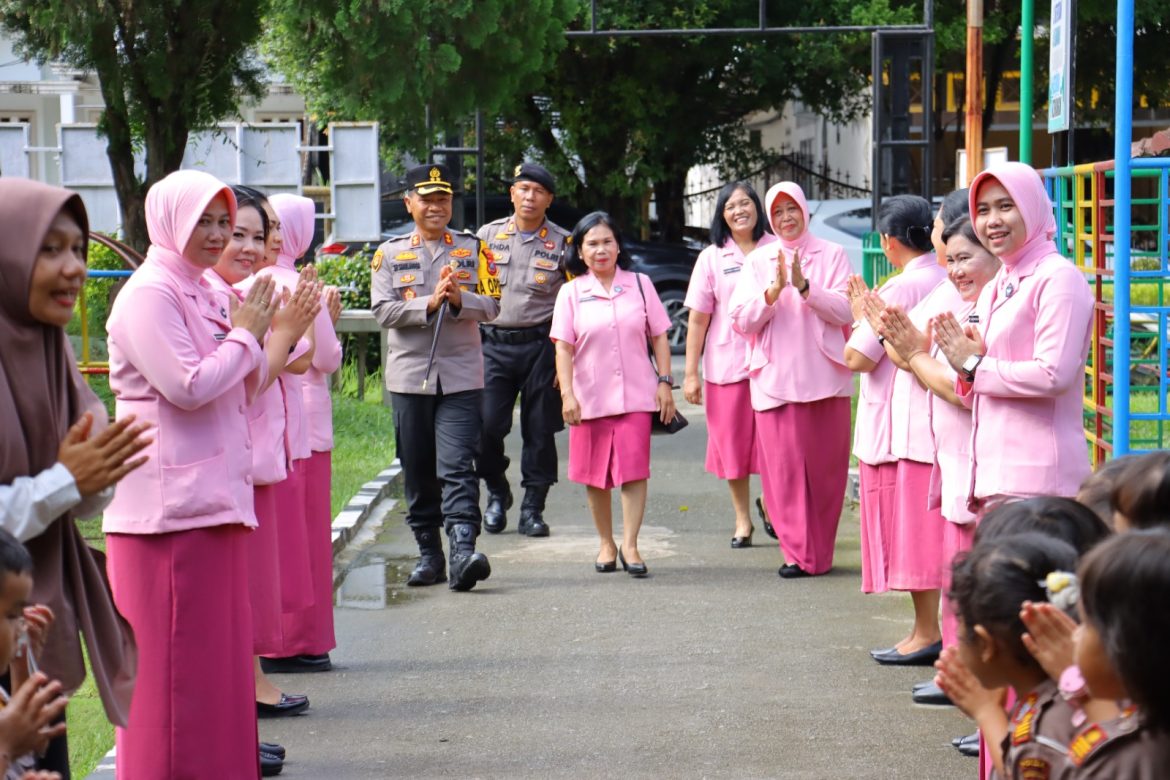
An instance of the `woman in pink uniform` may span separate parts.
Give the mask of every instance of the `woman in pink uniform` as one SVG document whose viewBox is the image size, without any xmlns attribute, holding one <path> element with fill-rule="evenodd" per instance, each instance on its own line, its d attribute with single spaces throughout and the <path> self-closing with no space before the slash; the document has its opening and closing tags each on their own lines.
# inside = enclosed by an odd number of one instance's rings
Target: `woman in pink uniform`
<svg viewBox="0 0 1170 780">
<path fill-rule="evenodd" d="M 305 516 L 313 599 L 313 606 L 287 613 L 283 622 L 285 640 L 281 655 L 315 667 L 331 666 L 329 652 L 336 646 L 333 617 L 333 597 L 331 486 L 332 410 L 326 376 L 340 368 L 341 348 L 334 326 L 341 312 L 338 291 L 331 286 L 323 297 L 323 305 L 313 325 L 315 347 L 308 372 L 300 378 L 304 424 L 311 455 L 303 463 L 306 495 Z M 269 199 L 281 226 L 282 244 L 276 265 L 287 273 L 310 247 L 314 234 L 315 208 L 312 200 L 297 195 L 277 194 Z"/>
<path fill-rule="evenodd" d="M 861 510 L 862 591 L 867 593 L 901 590 L 910 591 L 916 616 L 911 632 L 891 648 L 872 651 L 873 658 L 882 664 L 929 665 L 937 658 L 940 635 L 938 621 L 942 520 L 937 511 L 927 510 L 927 495 L 934 455 L 923 393 L 909 374 L 901 377 L 895 364 L 887 356 L 882 340 L 865 320 L 865 283 L 855 276 L 851 281 L 850 296 L 855 325 L 843 356 L 848 367 L 862 374 L 853 452 L 859 459 Z M 910 309 L 946 279 L 931 248 L 932 215 L 928 201 L 915 195 L 898 195 L 882 201 L 878 221 L 882 249 L 887 259 L 901 272 L 889 279 L 877 292 L 883 301 Z"/>
<path fill-rule="evenodd" d="M 977 325 L 962 326 L 953 315 L 942 315 L 934 320 L 935 337 L 957 375 L 956 392 L 972 410 L 971 483 L 967 494 L 974 511 L 982 512 L 991 505 L 1014 497 L 1039 495 L 1074 496 L 1090 468 L 1082 421 L 1084 369 L 1089 346 L 1093 299 L 1081 272 L 1057 252 L 1053 240 L 1056 222 L 1042 181 L 1034 169 L 1021 163 L 1003 163 L 985 171 L 975 178 L 969 193 L 976 236 L 1004 265 L 982 291 L 976 307 Z"/>
<path fill-rule="evenodd" d="M 793 182 L 781 182 L 768 190 L 764 207 L 780 243 L 757 248 L 747 257 L 732 296 L 730 310 L 734 325 L 748 337 L 748 364 L 751 401 L 754 409 L 764 496 L 786 563 L 779 570 L 780 577 L 791 578 L 823 574 L 830 570 L 847 478 L 852 377 L 843 360 L 845 336 L 852 319 L 846 292 L 851 270 L 842 246 L 813 237 L 808 231 L 808 208 L 802 189 Z"/>
<path fill-rule="evenodd" d="M 312 343 L 306 338 L 290 343 L 288 333 L 270 333 L 266 341 L 267 378 L 248 414 L 252 440 L 254 501 L 258 527 L 249 540 L 249 578 L 254 632 L 253 651 L 257 656 L 279 651 L 282 645 L 282 609 L 280 585 L 279 515 L 277 511 L 277 485 L 287 478 L 288 454 L 285 431 L 287 425 L 282 390 L 278 380 L 283 373 L 305 373 L 312 358 Z M 237 215 L 231 238 L 215 266 L 203 275 L 211 287 L 225 295 L 243 299 L 246 281 L 263 258 L 270 224 L 260 202 L 249 188 L 233 187 L 237 201 Z M 255 666 L 257 710 L 261 717 L 298 714 L 310 705 L 306 696 L 285 694 L 264 675 L 257 658 Z M 307 274 L 306 282 L 316 277 Z"/>
<path fill-rule="evenodd" d="M 569 480 L 586 485 L 588 504 L 602 544 L 595 566 L 596 572 L 615 572 L 617 561 L 633 577 L 646 577 L 649 571 L 638 549 L 638 536 L 645 509 L 649 468 L 651 415 L 657 414 L 664 423 L 674 418 L 673 378 L 661 368 L 671 366 L 667 335 L 671 323 L 650 280 L 627 270 L 616 225 L 608 213 L 592 212 L 575 225 L 566 268 L 576 276 L 559 290 L 550 331 L 556 347 L 557 377 L 562 396 L 563 418 L 570 427 Z M 620 485 L 623 520 L 623 544 L 618 548 L 613 541 L 611 490 Z M 660 375 L 656 375 L 647 353 L 647 340 L 651 341 Z"/>
<path fill-rule="evenodd" d="M 751 547 L 754 528 L 749 515 L 749 475 L 758 472 L 757 447 L 746 362 L 747 343 L 743 335 L 735 331 L 727 308 L 746 255 L 758 247 L 778 241 L 762 217 L 763 208 L 754 189 L 747 182 L 733 182 L 724 186 L 717 197 L 710 233 L 712 244 L 700 254 L 692 274 L 684 305 L 690 310 L 687 337 L 684 395 L 690 403 L 705 404 L 708 438 L 705 469 L 719 478 L 728 480 L 735 517 L 735 530 L 730 544 L 734 548 Z M 700 356 L 702 360 L 702 381 L 699 375 Z"/>
<path fill-rule="evenodd" d="M 132 625 L 141 650 L 137 684 L 127 727 L 117 731 L 118 777 L 256 777 L 259 773 L 251 652 L 253 639 L 247 568 L 247 538 L 257 523 L 253 514 L 251 441 L 246 408 L 267 374 L 261 342 L 272 322 L 275 331 L 298 327 L 292 317 L 273 318 L 279 306 L 271 280 L 256 285 L 240 305 L 213 291 L 201 277 L 215 264 L 231 235 L 237 202 L 228 187 L 204 172 L 182 171 L 169 175 L 147 192 L 146 213 L 151 243 L 147 258 L 116 299 L 109 318 L 110 378 L 118 418 L 131 414 L 157 424 L 157 441 L 147 449 L 149 463 L 125 477 L 104 516 L 111 582 L 118 607 Z"/>
</svg>

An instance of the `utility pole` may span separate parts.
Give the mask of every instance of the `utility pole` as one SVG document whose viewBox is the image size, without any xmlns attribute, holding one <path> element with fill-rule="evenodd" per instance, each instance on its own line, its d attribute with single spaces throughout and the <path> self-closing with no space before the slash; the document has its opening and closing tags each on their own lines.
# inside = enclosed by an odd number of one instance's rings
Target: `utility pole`
<svg viewBox="0 0 1170 780">
<path fill-rule="evenodd" d="M 966 74 L 965 78 L 966 96 L 965 142 L 966 158 L 966 180 L 969 184 L 983 168 L 982 125 L 983 100 L 982 95 L 983 54 L 983 0 L 967 0 Z"/>
</svg>

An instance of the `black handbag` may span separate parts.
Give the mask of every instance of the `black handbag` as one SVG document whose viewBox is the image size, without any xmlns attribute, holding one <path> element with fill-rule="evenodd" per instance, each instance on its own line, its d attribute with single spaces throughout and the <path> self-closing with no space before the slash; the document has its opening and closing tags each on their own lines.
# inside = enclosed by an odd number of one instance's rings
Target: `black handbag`
<svg viewBox="0 0 1170 780">
<path fill-rule="evenodd" d="M 652 413 L 651 435 L 657 435 L 674 434 L 688 426 L 689 422 L 676 407 L 674 416 L 670 421 L 663 423 L 658 412 Z M 636 274 L 637 280 L 637 285 L 643 301 L 643 305 L 646 322 L 646 330 L 648 342 L 648 357 L 656 376 L 661 376 L 661 372 L 659 371 L 650 344 L 648 310 L 641 280 L 643 274 Z"/>
</svg>

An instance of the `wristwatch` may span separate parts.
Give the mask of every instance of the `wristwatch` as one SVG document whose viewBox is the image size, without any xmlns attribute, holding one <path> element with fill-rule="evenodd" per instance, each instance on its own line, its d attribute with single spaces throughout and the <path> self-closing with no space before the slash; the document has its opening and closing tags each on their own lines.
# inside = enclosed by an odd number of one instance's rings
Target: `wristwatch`
<svg viewBox="0 0 1170 780">
<path fill-rule="evenodd" d="M 657 379 L 659 383 L 665 383 L 673 388 L 674 384 L 674 377 L 669 374 L 665 375 L 659 375 Z"/>
<path fill-rule="evenodd" d="M 973 382 L 975 378 L 975 373 L 977 369 L 984 357 L 983 355 L 971 355 L 962 364 L 961 369 L 965 376 L 965 381 L 969 383 Z"/>
</svg>

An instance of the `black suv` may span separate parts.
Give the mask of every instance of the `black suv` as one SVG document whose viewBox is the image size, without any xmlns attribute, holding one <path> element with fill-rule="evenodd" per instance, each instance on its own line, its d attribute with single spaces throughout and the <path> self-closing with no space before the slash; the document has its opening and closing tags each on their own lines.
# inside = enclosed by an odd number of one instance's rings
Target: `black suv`
<svg viewBox="0 0 1170 780">
<path fill-rule="evenodd" d="M 688 312 L 683 305 L 692 270 L 700 251 L 688 245 L 638 241 L 627 238 L 623 240 L 623 250 L 633 263 L 632 270 L 646 274 L 653 283 L 672 323 L 668 336 L 673 354 L 683 354 L 685 350 Z M 382 198 L 382 240 L 411 231 L 414 225 L 399 195 Z M 555 200 L 548 212 L 548 219 L 569 230 L 587 213 Z M 488 195 L 485 199 L 485 221 L 490 222 L 511 215 L 513 208 L 508 195 Z M 316 254 L 324 256 L 344 256 L 374 249 L 374 245 L 368 242 L 335 242 L 316 250 Z M 462 200 L 464 212 L 464 225 L 475 226 L 475 198 L 464 196 Z M 314 246 L 319 246 L 323 238 L 319 233 L 314 239 Z"/>
</svg>

